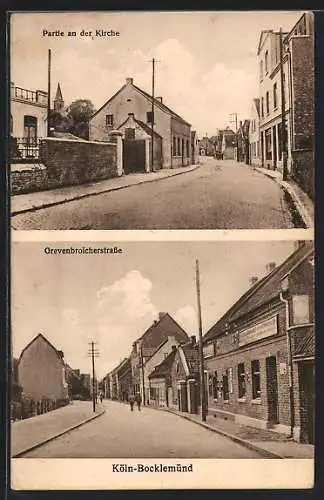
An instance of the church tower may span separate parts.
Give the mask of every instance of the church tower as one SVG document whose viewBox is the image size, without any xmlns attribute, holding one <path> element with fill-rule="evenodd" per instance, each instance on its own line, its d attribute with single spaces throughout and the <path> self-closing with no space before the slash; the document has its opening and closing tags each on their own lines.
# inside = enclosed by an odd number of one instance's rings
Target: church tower
<svg viewBox="0 0 324 500">
<path fill-rule="evenodd" d="M 56 94 L 54 101 L 54 111 L 55 111 L 59 112 L 64 110 L 64 102 L 60 86 L 59 82 L 58 84 Z"/>
</svg>

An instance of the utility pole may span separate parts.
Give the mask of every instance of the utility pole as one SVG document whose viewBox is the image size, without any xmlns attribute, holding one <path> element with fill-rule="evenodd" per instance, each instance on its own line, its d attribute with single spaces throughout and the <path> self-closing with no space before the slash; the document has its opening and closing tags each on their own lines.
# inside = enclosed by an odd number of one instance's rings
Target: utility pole
<svg viewBox="0 0 324 500">
<path fill-rule="evenodd" d="M 239 162 L 239 157 L 238 140 L 238 131 L 237 116 L 237 112 L 230 114 L 230 117 L 235 117 L 235 128 L 236 146 L 237 158 L 237 162 Z M 231 123 L 233 123 L 233 120 L 231 120 Z"/>
<path fill-rule="evenodd" d="M 97 395 L 95 375 L 95 357 L 99 357 L 99 352 L 97 348 L 95 348 L 95 346 L 96 342 L 90 342 L 89 344 L 90 346 L 88 354 L 91 358 L 92 364 L 92 394 L 93 412 L 97 411 L 96 410 L 96 397 Z"/>
<path fill-rule="evenodd" d="M 196 282 L 197 298 L 198 314 L 199 336 L 199 341 L 198 345 L 199 349 L 199 357 L 200 379 L 200 391 L 201 413 L 202 421 L 205 422 L 206 420 L 206 402 L 205 383 L 204 362 L 202 340 L 202 321 L 201 310 L 200 287 L 200 279 L 199 262 L 196 258 Z"/>
<path fill-rule="evenodd" d="M 281 92 L 281 124 L 282 128 L 281 135 L 282 163 L 283 161 L 283 180 L 286 181 L 288 176 L 287 167 L 287 146 L 286 133 L 285 104 L 285 90 L 284 73 L 283 56 L 284 58 L 283 49 L 283 39 L 282 28 L 280 28 L 280 70 Z"/>
<path fill-rule="evenodd" d="M 51 49 L 49 49 L 48 52 L 48 87 L 47 106 L 47 135 L 49 138 L 50 134 L 50 121 L 51 101 Z"/>
<path fill-rule="evenodd" d="M 141 372 L 142 384 L 143 402 L 143 406 L 145 406 L 145 387 L 144 370 L 144 366 L 143 351 L 142 344 L 140 347 L 140 354 Z"/>
</svg>

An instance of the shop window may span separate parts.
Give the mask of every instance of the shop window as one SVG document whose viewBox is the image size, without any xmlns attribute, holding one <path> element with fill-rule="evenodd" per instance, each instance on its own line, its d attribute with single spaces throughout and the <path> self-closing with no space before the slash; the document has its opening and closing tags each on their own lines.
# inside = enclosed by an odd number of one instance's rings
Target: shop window
<svg viewBox="0 0 324 500">
<path fill-rule="evenodd" d="M 274 83 L 273 88 L 273 104 L 275 110 L 277 107 L 277 83 Z"/>
<path fill-rule="evenodd" d="M 306 324 L 310 322 L 309 305 L 309 295 L 296 295 L 292 297 L 292 316 L 293 324 L 296 325 Z"/>
<path fill-rule="evenodd" d="M 152 124 L 152 111 L 150 111 L 146 113 L 146 119 L 147 123 Z"/>
<path fill-rule="evenodd" d="M 260 372 L 260 361 L 258 360 L 253 360 L 251 364 L 252 380 L 252 397 L 253 399 L 257 399 L 261 397 L 261 386 L 260 381 L 261 383 Z"/>
<path fill-rule="evenodd" d="M 228 378 L 227 371 L 222 377 L 222 389 L 223 397 L 224 401 L 228 401 L 229 399 L 229 389 Z"/>
<path fill-rule="evenodd" d="M 245 374 L 245 370 L 244 363 L 239 363 L 238 366 L 237 377 L 238 375 L 238 397 L 240 398 L 244 398 L 246 394 L 246 389 Z"/>
<path fill-rule="evenodd" d="M 218 378 L 217 371 L 215 371 L 213 377 L 212 382 L 213 380 L 212 390 L 213 394 L 213 399 L 218 399 Z"/>
<path fill-rule="evenodd" d="M 135 140 L 135 128 L 126 128 L 125 131 L 125 139 L 128 140 Z"/>
<path fill-rule="evenodd" d="M 106 115 L 106 126 L 113 127 L 114 123 L 113 114 L 110 114 Z"/>
<path fill-rule="evenodd" d="M 271 160 L 272 158 L 272 143 L 271 132 L 271 128 L 270 128 L 265 131 L 265 137 L 266 155 L 266 160 Z"/>
</svg>

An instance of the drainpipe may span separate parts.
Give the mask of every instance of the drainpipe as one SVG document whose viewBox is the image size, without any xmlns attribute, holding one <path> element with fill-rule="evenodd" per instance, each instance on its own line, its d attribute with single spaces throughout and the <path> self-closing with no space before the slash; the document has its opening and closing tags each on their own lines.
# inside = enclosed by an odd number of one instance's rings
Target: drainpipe
<svg viewBox="0 0 324 500">
<path fill-rule="evenodd" d="M 281 302 L 285 304 L 285 313 L 286 335 L 287 350 L 288 360 L 288 366 L 289 388 L 290 410 L 290 433 L 289 437 L 293 439 L 294 419 L 294 412 L 295 410 L 294 405 L 293 384 L 292 361 L 292 355 L 290 330 L 289 311 L 289 305 L 288 300 L 284 298 L 283 293 L 285 293 L 281 291 L 279 297 Z"/>
</svg>

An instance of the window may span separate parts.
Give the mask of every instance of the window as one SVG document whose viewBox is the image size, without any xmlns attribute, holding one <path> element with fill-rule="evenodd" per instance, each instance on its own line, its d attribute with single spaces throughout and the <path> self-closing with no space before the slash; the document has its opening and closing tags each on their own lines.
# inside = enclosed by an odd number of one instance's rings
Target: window
<svg viewBox="0 0 324 500">
<path fill-rule="evenodd" d="M 152 123 L 152 111 L 150 111 L 146 113 L 146 119 L 147 123 L 153 124 Z"/>
<path fill-rule="evenodd" d="M 296 325 L 306 324 L 310 322 L 309 307 L 309 295 L 296 295 L 292 297 L 292 302 L 293 324 Z"/>
<path fill-rule="evenodd" d="M 277 107 L 277 83 L 274 83 L 273 88 L 273 104 L 275 110 Z"/>
<path fill-rule="evenodd" d="M 237 377 L 238 375 L 238 396 L 240 399 L 245 397 L 246 393 L 245 373 L 245 370 L 244 363 L 239 363 L 238 366 Z"/>
<path fill-rule="evenodd" d="M 265 74 L 269 73 L 268 72 L 268 51 L 266 51 L 265 54 Z"/>
<path fill-rule="evenodd" d="M 114 123 L 113 116 L 112 114 L 108 114 L 107 116 L 106 114 L 106 126 L 113 127 Z"/>
<path fill-rule="evenodd" d="M 184 140 L 182 137 L 181 142 L 181 156 L 184 157 Z"/>
<path fill-rule="evenodd" d="M 135 140 L 135 128 L 126 128 L 125 131 L 125 139 L 128 140 Z"/>
<path fill-rule="evenodd" d="M 212 387 L 213 397 L 214 399 L 218 399 L 218 380 L 217 371 L 215 371 L 213 376 L 212 383 Z"/>
<path fill-rule="evenodd" d="M 277 131 L 278 137 L 278 158 L 280 162 L 282 158 L 282 123 L 279 123 L 277 127 L 278 127 Z"/>
<path fill-rule="evenodd" d="M 261 101 L 261 116 L 263 119 L 264 115 L 264 99 L 262 96 Z"/>
<path fill-rule="evenodd" d="M 266 92 L 266 112 L 268 116 L 269 112 L 269 108 L 270 110 L 269 101 L 269 92 Z"/>
<path fill-rule="evenodd" d="M 180 138 L 178 138 L 177 141 L 177 156 L 180 156 L 181 155 L 180 150 Z"/>
<path fill-rule="evenodd" d="M 229 399 L 229 393 L 228 376 L 226 371 L 226 374 L 223 375 L 222 380 L 222 389 L 223 397 L 224 401 L 228 401 Z"/>
<path fill-rule="evenodd" d="M 176 152 L 177 146 L 176 141 L 176 137 L 173 137 L 173 148 L 172 155 L 175 156 L 176 156 Z"/>
<path fill-rule="evenodd" d="M 186 156 L 189 157 L 189 140 L 187 140 L 186 143 Z"/>
<path fill-rule="evenodd" d="M 24 115 L 24 137 L 25 137 L 31 142 L 37 138 L 37 118 L 33 116 Z"/>
<path fill-rule="evenodd" d="M 258 360 L 253 360 L 251 364 L 252 378 L 252 397 L 253 399 L 257 399 L 261 397 L 260 373 L 260 361 Z"/>
</svg>

